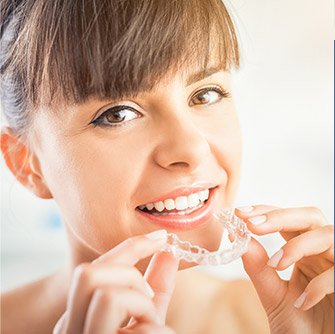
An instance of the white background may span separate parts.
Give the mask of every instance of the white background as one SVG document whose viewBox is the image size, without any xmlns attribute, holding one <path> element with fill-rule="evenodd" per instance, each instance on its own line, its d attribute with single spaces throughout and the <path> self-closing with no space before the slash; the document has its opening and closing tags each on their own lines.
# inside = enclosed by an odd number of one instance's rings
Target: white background
<svg viewBox="0 0 335 334">
<path fill-rule="evenodd" d="M 242 68 L 234 77 L 235 99 L 243 131 L 244 155 L 242 178 L 236 205 L 245 205 L 262 203 L 285 207 L 304 206 L 319 206 L 332 224 L 334 219 L 333 206 L 333 170 L 334 166 L 333 153 L 333 4 L 331 0 L 316 1 L 308 0 L 230 0 L 229 5 L 233 10 L 242 44 Z M 58 221 L 57 209 L 53 202 L 37 199 L 15 181 L 1 160 L 1 199 L 2 276 L 1 285 L 4 290 L 53 272 L 63 264 L 67 257 L 65 237 Z M 246 277 L 240 260 L 220 268 L 203 268 L 227 279 Z M 284 243 L 278 235 L 259 238 L 271 255 Z M 287 278 L 290 270 L 282 275 Z"/>
</svg>

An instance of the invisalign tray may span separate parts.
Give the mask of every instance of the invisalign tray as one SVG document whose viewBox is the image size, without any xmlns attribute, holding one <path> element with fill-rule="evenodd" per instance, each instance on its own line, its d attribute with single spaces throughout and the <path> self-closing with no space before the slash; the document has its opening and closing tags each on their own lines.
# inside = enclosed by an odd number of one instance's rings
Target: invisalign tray
<svg viewBox="0 0 335 334">
<path fill-rule="evenodd" d="M 177 258 L 190 262 L 196 263 L 200 265 L 217 265 L 226 264 L 235 260 L 242 256 L 247 250 L 248 244 L 250 240 L 250 233 L 247 229 L 245 222 L 233 214 L 233 209 L 225 209 L 217 213 L 213 214 L 214 219 L 216 219 L 225 227 L 222 234 L 221 247 L 217 251 L 211 252 L 204 248 L 194 245 L 187 241 L 183 241 L 178 238 L 176 234 L 172 233 L 168 233 L 167 243 L 165 245 L 162 250 L 170 252 Z M 220 249 L 222 247 L 222 243 L 225 230 L 227 231 L 231 241 L 230 247 L 227 249 Z"/>
</svg>

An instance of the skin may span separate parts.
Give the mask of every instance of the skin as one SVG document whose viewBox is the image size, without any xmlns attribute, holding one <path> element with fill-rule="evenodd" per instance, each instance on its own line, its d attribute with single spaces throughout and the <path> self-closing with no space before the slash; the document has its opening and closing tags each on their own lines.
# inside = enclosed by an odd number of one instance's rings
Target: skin
<svg viewBox="0 0 335 334">
<path fill-rule="evenodd" d="M 188 98 L 198 90 L 214 84 L 221 85 L 230 91 L 229 76 L 221 72 L 203 81 L 185 88 L 184 79 L 179 77 L 170 83 L 171 78 L 163 79 L 163 83 L 150 94 L 143 94 L 134 101 L 120 101 L 120 104 L 126 104 L 141 112 L 143 116 L 116 128 L 95 128 L 89 124 L 97 111 L 104 107 L 113 106 L 110 102 L 94 100 L 84 105 L 70 107 L 63 111 L 40 112 L 35 121 L 35 132 L 32 139 L 46 186 L 59 206 L 71 239 L 82 251 L 86 260 L 87 252 L 94 258 L 102 254 L 130 236 L 144 234 L 158 228 L 150 224 L 134 211 L 137 206 L 180 186 L 189 185 L 194 181 L 209 180 L 221 186 L 217 202 L 229 206 L 233 201 L 238 185 L 241 154 L 240 130 L 232 99 L 223 99 L 217 104 L 188 107 Z M 203 231 L 198 230 L 185 236 L 198 243 Z M 81 256 L 77 252 L 75 263 L 82 262 Z M 218 99 L 218 94 L 212 91 L 212 99 Z M 134 117 L 134 113 L 128 112 L 129 116 Z"/>
<path fill-rule="evenodd" d="M 46 287 L 62 286 L 50 312 L 54 316 L 49 322 L 58 321 L 54 333 L 172 333 L 164 322 L 179 269 L 187 268 L 170 255 L 158 252 L 165 238 L 153 240 L 143 235 L 159 229 L 139 216 L 135 210 L 137 206 L 181 186 L 188 185 L 195 181 L 212 181 L 219 185 L 215 208 L 233 206 L 239 178 L 242 150 L 241 137 L 237 115 L 231 98 L 221 98 L 213 91 L 204 104 L 190 105 L 189 99 L 197 100 L 194 94 L 205 87 L 216 85 L 230 91 L 229 74 L 222 71 L 186 87 L 187 72 L 164 77 L 153 91 L 139 94 L 136 98 L 117 102 L 135 108 L 141 115 L 127 111 L 129 117 L 136 117 L 119 127 L 94 127 L 90 122 L 109 107 L 114 106 L 116 102 L 91 99 L 85 104 L 60 107 L 56 110 L 42 108 L 35 114 L 28 145 L 22 141 L 8 128 L 2 131 L 2 150 L 8 166 L 19 181 L 38 196 L 44 198 L 54 198 L 58 205 L 67 231 L 71 252 L 71 264 L 53 278 L 43 282 Z M 281 270 L 295 262 L 295 269 L 290 282 L 282 282 L 274 268 L 267 265 L 268 257 L 263 247 L 254 238 L 242 260 L 267 314 L 270 328 L 273 333 L 293 333 L 303 328 L 306 333 L 330 333 L 331 322 L 329 318 L 333 309 L 333 276 L 330 270 L 333 265 L 333 230 L 319 210 L 312 208 L 283 209 L 256 204 L 248 214 L 236 209 L 236 214 L 246 221 L 251 232 L 260 235 L 279 231 L 288 242 L 284 247 L 284 256 L 277 269 Z M 180 237 L 206 247 L 215 241 L 215 226 L 210 226 L 178 233 Z M 308 292 L 306 302 L 299 311 L 292 304 L 304 290 Z M 254 227 L 247 219 L 259 215 L 266 215 L 266 223 Z M 18 300 L 19 292 L 6 298 L 8 304 Z M 145 288 L 144 277 L 151 286 L 154 296 Z"/>
</svg>

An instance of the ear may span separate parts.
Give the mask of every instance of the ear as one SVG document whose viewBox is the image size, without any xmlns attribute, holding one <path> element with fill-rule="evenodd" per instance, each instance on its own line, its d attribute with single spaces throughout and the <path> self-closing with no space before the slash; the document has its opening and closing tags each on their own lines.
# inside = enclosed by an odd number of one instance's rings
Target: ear
<svg viewBox="0 0 335 334">
<path fill-rule="evenodd" d="M 47 186 L 44 179 L 37 156 L 29 148 L 10 127 L 5 127 L 1 129 L 1 150 L 8 168 L 10 169 L 12 173 L 18 181 L 37 196 L 41 198 L 48 199 L 52 198 L 52 195 Z"/>
</svg>

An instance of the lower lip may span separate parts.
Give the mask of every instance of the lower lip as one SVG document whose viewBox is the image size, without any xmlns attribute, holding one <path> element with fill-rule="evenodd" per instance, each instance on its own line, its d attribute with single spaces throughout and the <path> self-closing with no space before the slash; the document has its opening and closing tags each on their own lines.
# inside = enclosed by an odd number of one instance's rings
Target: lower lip
<svg viewBox="0 0 335 334">
<path fill-rule="evenodd" d="M 152 223 L 161 227 L 169 229 L 180 230 L 187 230 L 195 228 L 200 226 L 204 224 L 211 218 L 214 207 L 215 201 L 215 196 L 218 186 L 210 190 L 209 198 L 204 205 L 200 208 L 194 211 L 189 214 L 181 215 L 175 214 L 171 214 L 164 216 L 155 216 L 151 214 L 144 212 L 137 208 L 136 209 L 137 212 L 146 218 Z"/>
</svg>

